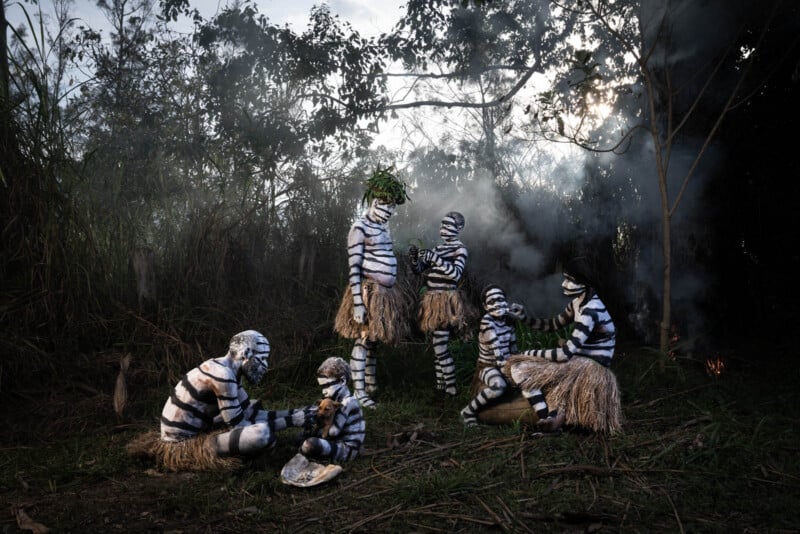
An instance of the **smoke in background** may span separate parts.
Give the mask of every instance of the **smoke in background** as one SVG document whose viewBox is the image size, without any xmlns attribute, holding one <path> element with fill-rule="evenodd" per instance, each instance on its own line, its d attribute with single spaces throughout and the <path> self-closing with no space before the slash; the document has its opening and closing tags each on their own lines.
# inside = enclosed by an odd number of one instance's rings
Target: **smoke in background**
<svg viewBox="0 0 800 534">
<path fill-rule="evenodd" d="M 549 170 L 550 177 L 544 177 L 530 169 L 521 175 L 522 187 L 500 188 L 485 171 L 464 168 L 441 173 L 441 161 L 452 159 L 450 155 L 439 154 L 439 158 L 428 158 L 410 165 L 403 177 L 410 185 L 411 200 L 399 208 L 392 230 L 397 249 L 405 251 L 411 243 L 426 249 L 440 243 L 439 230 L 442 217 L 449 211 L 459 211 L 464 215 L 466 223 L 460 237 L 470 252 L 466 272 L 479 289 L 490 283 L 496 283 L 505 288 L 510 300 L 525 304 L 533 314 L 553 315 L 561 311 L 567 302 L 561 293 L 561 273 L 554 271 L 552 249 L 570 236 L 563 204 L 557 200 L 558 194 L 553 187 L 546 187 L 554 179 L 561 184 L 580 184 L 581 167 L 573 161 L 556 165 Z M 542 187 L 530 187 L 528 183 L 542 181 Z"/>
<path fill-rule="evenodd" d="M 559 261 L 564 259 L 564 244 L 580 244 L 588 255 L 611 255 L 622 240 L 634 240 L 635 254 L 626 265 L 615 258 L 602 265 L 617 265 L 622 272 L 616 279 L 625 285 L 608 289 L 623 295 L 625 302 L 617 321 L 630 321 L 641 336 L 651 342 L 657 334 L 663 288 L 662 211 L 653 140 L 645 131 L 635 136 L 625 154 L 594 154 L 558 143 L 536 142 L 540 153 L 517 170 L 512 183 L 500 185 L 492 175 L 480 168 L 492 168 L 491 162 L 480 161 L 458 168 L 451 153 L 437 161 L 413 158 L 408 170 L 412 201 L 402 207 L 402 214 L 393 231 L 399 248 L 405 249 L 412 243 L 428 248 L 439 242 L 438 229 L 442 216 L 451 209 L 462 212 L 467 222 L 461 237 L 469 250 L 468 273 L 480 284 L 497 283 L 505 288 L 511 300 L 525 303 L 532 314 L 549 317 L 561 311 L 567 302 L 560 289 L 561 277 Z M 700 199 L 722 149 L 713 145 L 705 153 L 687 185 L 672 220 L 673 249 L 672 298 L 674 319 L 689 333 L 702 331 L 705 318 L 700 307 L 713 276 L 698 261 L 708 240 L 708 211 Z M 671 3 L 670 26 L 673 30 L 669 50 L 660 50 L 655 61 L 670 69 L 676 86 L 683 84 L 689 99 L 705 80 L 701 76 L 690 81 L 730 40 L 729 30 L 734 16 L 725 4 Z M 704 141 L 702 130 L 695 136 L 685 131 L 676 140 L 669 158 L 668 188 L 671 205 Z M 643 89 L 639 87 L 618 104 L 623 114 L 616 119 L 630 127 L 643 121 Z M 663 6 L 661 2 L 644 2 L 640 10 L 646 33 L 652 30 Z M 609 140 L 620 132 L 610 130 L 602 133 Z M 688 30 L 699 26 L 713 28 L 712 32 Z M 685 110 L 686 101 L 677 99 L 678 111 Z M 710 95 L 712 104 L 725 95 Z M 440 170 L 450 164 L 449 174 Z M 709 41 L 697 42 L 698 35 Z"/>
</svg>

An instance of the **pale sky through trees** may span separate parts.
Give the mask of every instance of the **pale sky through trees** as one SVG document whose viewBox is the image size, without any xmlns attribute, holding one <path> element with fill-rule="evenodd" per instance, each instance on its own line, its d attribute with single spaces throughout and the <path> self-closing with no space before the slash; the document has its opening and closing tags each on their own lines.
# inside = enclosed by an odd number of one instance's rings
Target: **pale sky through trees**
<svg viewBox="0 0 800 534">
<path fill-rule="evenodd" d="M 333 13 L 339 15 L 341 19 L 347 21 L 364 36 L 371 36 L 388 31 L 402 13 L 402 4 L 394 0 L 335 0 L 331 1 L 309 0 L 261 0 L 254 2 L 260 12 L 269 18 L 273 23 L 288 24 L 297 31 L 302 31 L 307 23 L 310 10 L 314 5 L 327 4 Z M 95 29 L 107 28 L 107 22 L 93 0 L 75 0 L 71 8 L 72 15 Z M 213 16 L 232 3 L 227 0 L 196 0 L 191 2 L 192 7 L 198 9 L 203 17 L 207 19 Z M 7 18 L 12 25 L 17 26 L 24 22 L 24 17 L 19 4 L 24 5 L 29 14 L 33 15 L 37 11 L 35 6 L 16 1 L 6 1 Z M 42 11 L 46 14 L 52 13 L 52 0 L 41 0 Z M 183 18 L 178 21 L 176 29 L 191 30 L 191 22 Z"/>
<path fill-rule="evenodd" d="M 296 32 L 303 32 L 308 24 L 312 8 L 317 5 L 327 4 L 332 13 L 349 24 L 364 37 L 373 37 L 390 31 L 394 25 L 404 13 L 404 3 L 394 0 L 258 0 L 254 2 L 259 12 L 267 17 L 272 23 L 280 25 L 287 24 Z M 102 35 L 107 38 L 110 26 L 102 11 L 98 8 L 96 0 L 73 0 L 69 12 L 75 20 L 75 26 L 87 26 L 98 31 L 102 30 Z M 28 26 L 23 10 L 24 8 L 37 25 L 36 18 L 40 7 L 19 1 L 5 1 L 7 21 L 15 28 Z M 190 0 L 191 7 L 197 9 L 206 20 L 211 19 L 229 5 L 233 5 L 236 0 Z M 401 127 L 394 121 L 388 124 L 383 124 L 375 144 L 397 148 L 404 136 Z M 182 15 L 177 21 L 170 23 L 169 28 L 187 34 L 192 31 L 192 21 Z M 46 18 L 46 24 L 54 20 L 53 0 L 40 0 L 41 11 Z M 154 0 L 154 10 L 158 10 L 158 0 Z"/>
</svg>

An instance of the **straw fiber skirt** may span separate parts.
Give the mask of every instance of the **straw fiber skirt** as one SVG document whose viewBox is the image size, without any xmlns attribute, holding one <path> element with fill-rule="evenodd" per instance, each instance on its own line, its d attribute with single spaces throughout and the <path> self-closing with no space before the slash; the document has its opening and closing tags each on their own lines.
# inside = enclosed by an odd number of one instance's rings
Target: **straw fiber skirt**
<svg viewBox="0 0 800 534">
<path fill-rule="evenodd" d="M 504 374 L 509 377 L 522 389 L 539 389 L 544 392 L 546 401 L 551 409 L 563 410 L 566 416 L 565 423 L 583 427 L 599 433 L 610 434 L 621 431 L 622 419 L 620 393 L 616 376 L 610 369 L 588 358 L 574 357 L 567 362 L 557 363 L 537 357 L 519 354 L 511 357 L 506 363 Z"/>
<path fill-rule="evenodd" d="M 362 283 L 362 298 L 367 310 L 367 324 L 357 323 L 353 317 L 353 300 L 351 291 L 348 286 L 345 290 L 334 323 L 334 330 L 344 338 L 353 339 L 360 339 L 365 337 L 369 340 L 395 345 L 410 334 L 410 318 L 411 300 L 396 284 L 391 288 L 387 288 L 373 281 L 366 279 Z"/>
<path fill-rule="evenodd" d="M 216 453 L 213 443 L 214 436 L 222 431 L 202 435 L 176 442 L 168 442 L 160 440 L 160 431 L 148 431 L 134 438 L 125 448 L 129 456 L 152 459 L 156 461 L 157 468 L 171 472 L 196 471 L 227 471 L 237 469 L 241 466 L 241 459 L 234 457 L 221 457 Z"/>
<path fill-rule="evenodd" d="M 467 333 L 479 315 L 477 310 L 467 297 L 466 292 L 459 289 L 453 290 L 428 290 L 424 292 L 419 305 L 418 320 L 421 331 L 425 333 L 431 333 L 437 330 L 448 330 L 460 334 Z"/>
</svg>

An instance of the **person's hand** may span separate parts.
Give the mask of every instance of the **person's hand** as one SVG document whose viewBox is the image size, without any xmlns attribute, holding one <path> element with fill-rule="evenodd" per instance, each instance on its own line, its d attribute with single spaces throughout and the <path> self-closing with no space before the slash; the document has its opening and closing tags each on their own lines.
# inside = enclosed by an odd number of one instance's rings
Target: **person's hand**
<svg viewBox="0 0 800 534">
<path fill-rule="evenodd" d="M 353 315 L 355 322 L 362 324 L 366 323 L 367 312 L 366 307 L 362 304 L 354 304 Z"/>
<path fill-rule="evenodd" d="M 306 422 L 310 419 L 314 419 L 318 413 L 320 400 L 316 402 L 305 407 L 303 409 L 305 416 Z"/>
<path fill-rule="evenodd" d="M 419 260 L 419 249 L 414 245 L 410 245 L 408 251 L 411 265 L 415 270 L 418 268 Z"/>
<path fill-rule="evenodd" d="M 509 306 L 508 315 L 514 319 L 519 320 L 525 320 L 527 317 L 526 311 L 522 305 L 517 303 L 513 303 Z"/>
<path fill-rule="evenodd" d="M 430 264 L 435 263 L 437 256 L 432 250 L 428 249 L 424 249 L 419 251 L 419 255 L 420 259 L 426 263 Z"/>
<path fill-rule="evenodd" d="M 316 403 L 303 408 L 304 418 L 303 428 L 307 431 L 311 430 L 315 426 L 317 422 L 316 418 L 317 416 L 319 402 Z"/>
</svg>

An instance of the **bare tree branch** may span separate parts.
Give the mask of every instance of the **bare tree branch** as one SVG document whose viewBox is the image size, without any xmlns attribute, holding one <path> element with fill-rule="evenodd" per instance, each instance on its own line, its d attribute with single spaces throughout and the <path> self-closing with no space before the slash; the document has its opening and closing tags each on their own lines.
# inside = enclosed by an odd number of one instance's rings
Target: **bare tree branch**
<svg viewBox="0 0 800 534">
<path fill-rule="evenodd" d="M 733 107 L 733 103 L 747 76 L 751 68 L 757 54 L 753 53 L 747 60 L 744 68 L 717 119 L 706 137 L 702 146 L 685 176 L 675 200 L 669 211 L 670 218 L 676 209 L 688 185 L 688 183 L 712 139 L 716 133 L 727 114 Z M 776 3 L 766 22 L 764 24 L 755 47 L 756 52 L 759 49 L 776 14 L 779 3 Z"/>
</svg>

